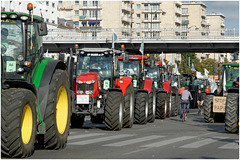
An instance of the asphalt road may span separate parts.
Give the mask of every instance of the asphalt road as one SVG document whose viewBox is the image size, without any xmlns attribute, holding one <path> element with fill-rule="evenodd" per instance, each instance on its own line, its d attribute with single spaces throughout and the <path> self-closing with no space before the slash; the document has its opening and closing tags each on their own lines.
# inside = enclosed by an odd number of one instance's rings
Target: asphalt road
<svg viewBox="0 0 240 160">
<path fill-rule="evenodd" d="M 239 134 L 226 134 L 224 128 L 224 123 L 220 123 L 208 124 L 204 122 L 203 116 L 196 116 L 197 109 L 191 109 L 186 122 L 181 122 L 179 116 L 169 118 L 162 120 L 156 119 L 155 123 L 149 123 L 145 125 L 135 125 L 131 128 L 125 128 L 120 131 L 108 131 L 103 124 L 93 124 L 88 120 L 85 121 L 83 128 L 78 129 L 76 128 L 71 128 L 66 148 L 61 150 L 36 150 L 34 154 L 28 158 L 35 159 L 83 159 L 166 159 L 170 158 L 177 159 L 210 159 L 214 158 L 221 159 L 239 159 Z"/>
</svg>

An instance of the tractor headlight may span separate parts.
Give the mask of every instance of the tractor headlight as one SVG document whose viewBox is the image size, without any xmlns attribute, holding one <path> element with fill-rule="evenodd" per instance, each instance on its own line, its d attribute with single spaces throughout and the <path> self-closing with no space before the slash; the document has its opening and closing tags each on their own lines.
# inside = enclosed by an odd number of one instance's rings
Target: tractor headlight
<svg viewBox="0 0 240 160">
<path fill-rule="evenodd" d="M 95 80 L 91 80 L 93 81 L 87 81 L 86 84 L 90 84 L 95 83 Z"/>
<path fill-rule="evenodd" d="M 77 94 L 83 94 L 84 92 L 79 90 L 78 89 Z"/>
<path fill-rule="evenodd" d="M 83 82 L 81 81 L 77 80 L 75 81 L 79 84 L 83 84 Z"/>
<path fill-rule="evenodd" d="M 7 14 L 1 14 L 1 17 L 2 19 L 7 18 Z"/>
<path fill-rule="evenodd" d="M 28 20 L 30 18 L 27 16 L 21 16 L 20 19 L 24 21 Z"/>
<path fill-rule="evenodd" d="M 20 55 L 17 57 L 18 61 L 23 61 L 24 59 L 25 58 L 21 55 Z"/>
<path fill-rule="evenodd" d="M 85 91 L 86 94 L 93 94 L 93 91 Z"/>
<path fill-rule="evenodd" d="M 13 19 L 16 19 L 17 18 L 17 14 L 11 14 L 9 17 Z"/>
</svg>

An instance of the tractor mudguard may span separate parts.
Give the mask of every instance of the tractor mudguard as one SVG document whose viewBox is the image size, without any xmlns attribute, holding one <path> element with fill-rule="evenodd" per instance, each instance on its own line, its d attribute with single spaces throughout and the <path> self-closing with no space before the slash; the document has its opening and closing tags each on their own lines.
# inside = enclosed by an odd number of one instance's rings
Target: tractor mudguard
<svg viewBox="0 0 240 160">
<path fill-rule="evenodd" d="M 158 89 L 157 88 L 156 93 L 167 93 L 167 91 L 166 91 L 162 88 Z"/>
<path fill-rule="evenodd" d="M 215 97 L 215 94 L 213 93 L 206 93 L 206 95 L 214 95 Z"/>
<path fill-rule="evenodd" d="M 39 104 L 40 112 L 43 119 L 44 117 L 45 111 L 47 103 L 48 94 L 49 90 L 49 86 L 54 72 L 57 68 L 58 69 L 66 70 L 66 64 L 65 66 L 64 62 L 57 60 L 50 60 L 47 64 L 45 68 L 44 69 L 41 80 L 40 85 L 38 89 L 39 97 Z"/>
<path fill-rule="evenodd" d="M 9 81 L 4 81 L 6 82 L 4 83 L 9 85 L 9 88 L 24 88 L 32 91 L 36 96 L 37 98 L 37 90 L 35 86 L 31 83 L 29 83 L 26 81 L 19 81 L 15 80 L 11 80 Z"/>
<path fill-rule="evenodd" d="M 114 87 L 119 88 L 122 90 L 123 95 L 125 95 L 126 90 L 129 85 L 130 85 L 132 81 L 132 77 L 123 77 L 122 79 L 118 78 L 116 78 L 116 86 Z"/>
<path fill-rule="evenodd" d="M 163 84 L 163 88 L 166 92 L 167 91 L 168 94 L 169 92 L 170 86 L 170 82 L 169 81 L 165 81 Z"/>
<path fill-rule="evenodd" d="M 205 89 L 205 92 L 208 93 L 210 92 L 210 87 L 209 87 Z"/>
<path fill-rule="evenodd" d="M 239 88 L 231 88 L 227 90 L 227 93 L 239 93 Z"/>
<path fill-rule="evenodd" d="M 148 90 L 149 94 L 150 93 L 152 89 L 153 81 L 151 78 L 145 78 L 144 85 L 143 89 L 146 90 Z"/>
<path fill-rule="evenodd" d="M 140 89 L 136 91 L 136 93 L 141 92 L 146 92 L 148 95 L 149 91 L 145 89 Z"/>
</svg>

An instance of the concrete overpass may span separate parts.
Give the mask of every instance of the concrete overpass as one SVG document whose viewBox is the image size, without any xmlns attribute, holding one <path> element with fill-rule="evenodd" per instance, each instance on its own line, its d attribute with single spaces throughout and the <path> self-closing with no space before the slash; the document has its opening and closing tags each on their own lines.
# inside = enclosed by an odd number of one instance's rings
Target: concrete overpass
<svg viewBox="0 0 240 160">
<path fill-rule="evenodd" d="M 209 35 L 205 36 L 200 36 L 196 34 L 192 34 L 195 32 L 204 32 L 202 31 L 188 31 L 188 33 L 192 33 L 186 36 L 170 36 L 177 32 L 175 30 L 167 33 L 161 32 L 161 36 L 155 36 L 147 38 L 144 38 L 144 49 L 145 53 L 191 53 L 196 52 L 219 53 L 233 53 L 239 51 L 239 38 L 238 31 L 234 30 L 225 29 L 224 35 L 218 36 L 213 36 Z M 78 44 L 80 48 L 111 48 L 112 44 L 112 31 L 110 30 L 95 31 L 91 30 L 87 31 L 65 30 L 50 30 L 48 36 L 43 37 L 43 44 L 44 50 L 54 53 L 62 51 L 63 52 L 68 51 L 68 48 L 74 48 L 74 44 Z M 127 51 L 134 53 L 139 53 L 139 50 L 142 40 L 141 38 L 134 36 L 119 36 L 118 40 L 115 44 L 115 49 L 120 49 L 121 44 L 125 45 Z M 186 31 L 180 29 L 179 33 Z M 94 34 L 97 33 L 97 36 Z"/>
</svg>

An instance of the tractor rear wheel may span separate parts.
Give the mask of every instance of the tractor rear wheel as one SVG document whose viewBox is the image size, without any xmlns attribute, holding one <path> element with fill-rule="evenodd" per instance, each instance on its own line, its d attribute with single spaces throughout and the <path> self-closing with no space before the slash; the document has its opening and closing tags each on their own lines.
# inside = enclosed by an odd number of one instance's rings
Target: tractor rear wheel
<svg viewBox="0 0 240 160">
<path fill-rule="evenodd" d="M 157 105 L 156 114 L 157 118 L 164 119 L 166 118 L 167 105 L 167 101 L 166 97 L 167 99 L 167 94 L 165 93 L 158 93 L 157 96 Z"/>
<path fill-rule="evenodd" d="M 115 91 L 109 91 L 107 97 L 105 109 L 105 123 L 106 127 L 110 130 L 117 131 L 121 130 L 123 126 L 123 96 L 121 92 Z"/>
<path fill-rule="evenodd" d="M 85 115 L 80 115 L 72 114 L 71 119 L 71 127 L 77 128 L 81 128 L 82 127 L 84 123 Z"/>
<path fill-rule="evenodd" d="M 144 92 L 138 92 L 136 95 L 135 113 L 135 122 L 138 124 L 145 124 L 147 123 L 148 111 L 148 93 Z"/>
<path fill-rule="evenodd" d="M 238 127 L 239 117 L 238 115 L 239 111 L 239 94 L 237 93 L 228 93 L 226 101 L 226 105 L 225 118 L 225 128 L 226 132 L 230 133 L 234 133 L 238 132 L 239 126 Z"/>
<path fill-rule="evenodd" d="M 1 150 L 2 156 L 13 157 L 23 158 L 24 157 L 28 157 L 32 155 L 34 151 L 34 145 L 36 137 L 37 131 L 37 125 L 38 117 L 37 119 L 38 114 L 37 99 L 33 92 L 26 89 L 12 88 L 3 91 L 1 95 Z"/>
<path fill-rule="evenodd" d="M 172 104 L 172 98 L 171 93 L 168 93 L 167 98 L 167 108 L 166 117 L 171 117 L 172 111 L 172 105 L 170 104 L 170 100 Z"/>
<path fill-rule="evenodd" d="M 69 80 L 67 72 L 63 70 L 57 69 L 56 69 L 51 80 L 49 88 L 49 92 L 46 109 L 44 117 L 44 121 L 46 125 L 46 133 L 44 136 L 44 144 L 46 149 L 59 149 L 64 148 L 67 141 L 67 139 L 69 132 L 70 125 L 71 109 L 71 104 L 69 84 Z"/>
<path fill-rule="evenodd" d="M 156 113 L 156 91 L 154 86 L 153 85 L 152 91 L 149 96 L 149 104 L 148 117 L 148 121 L 149 123 L 153 123 L 155 121 Z"/>
<path fill-rule="evenodd" d="M 206 95 L 204 103 L 204 119 L 206 123 L 214 123 L 213 112 L 212 107 L 213 109 L 213 97 L 215 96 L 211 95 Z"/>
<path fill-rule="evenodd" d="M 172 108 L 171 106 L 172 111 L 171 115 L 173 116 L 177 116 L 178 112 L 177 103 L 177 96 L 176 95 L 172 95 L 172 99 L 171 104 Z"/>
<path fill-rule="evenodd" d="M 124 103 L 125 105 L 125 112 L 123 122 L 123 127 L 126 128 L 131 128 L 133 126 L 134 116 L 134 91 L 133 86 L 131 83 L 126 90 L 125 95 Z"/>
</svg>

